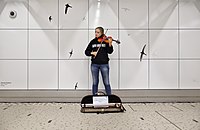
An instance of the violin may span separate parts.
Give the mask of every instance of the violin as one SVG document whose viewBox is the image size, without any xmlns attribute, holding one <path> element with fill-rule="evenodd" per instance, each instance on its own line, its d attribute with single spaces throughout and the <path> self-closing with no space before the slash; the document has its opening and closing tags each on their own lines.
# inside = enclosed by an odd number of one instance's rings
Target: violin
<svg viewBox="0 0 200 130">
<path fill-rule="evenodd" d="M 98 42 L 103 43 L 101 42 L 109 43 L 109 39 L 113 39 L 111 40 L 114 41 L 118 44 L 120 44 L 120 42 L 121 41 L 117 40 L 114 39 L 110 36 L 107 37 L 106 35 L 103 35 L 103 37 L 99 37 L 98 40 Z"/>
</svg>

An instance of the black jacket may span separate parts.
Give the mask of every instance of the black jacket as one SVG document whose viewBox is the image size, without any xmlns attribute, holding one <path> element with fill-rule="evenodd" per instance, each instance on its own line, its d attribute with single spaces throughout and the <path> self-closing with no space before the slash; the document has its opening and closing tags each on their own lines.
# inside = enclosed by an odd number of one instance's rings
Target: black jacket
<svg viewBox="0 0 200 130">
<path fill-rule="evenodd" d="M 100 41 L 99 43 L 97 38 L 93 38 L 95 39 L 91 40 L 85 51 L 86 56 L 92 56 L 91 60 L 92 62 L 92 64 L 108 64 L 109 58 L 108 59 L 108 54 L 111 54 L 113 51 L 113 46 L 109 46 L 109 44 L 104 42 L 101 45 Z M 100 47 L 100 48 L 96 56 L 95 58 L 93 55 L 91 55 L 92 50 L 94 52 L 96 52 L 97 51 L 99 47 Z"/>
</svg>

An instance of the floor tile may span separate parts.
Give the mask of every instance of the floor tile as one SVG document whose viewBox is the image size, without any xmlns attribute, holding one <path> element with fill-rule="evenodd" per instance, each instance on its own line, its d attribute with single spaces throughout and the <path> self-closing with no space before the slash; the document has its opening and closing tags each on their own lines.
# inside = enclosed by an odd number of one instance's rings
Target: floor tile
<svg viewBox="0 0 200 130">
<path fill-rule="evenodd" d="M 67 129 L 74 130 L 200 130 L 200 103 L 131 103 L 123 104 L 126 109 L 126 111 L 122 113 L 109 113 L 105 114 L 87 113 L 81 113 L 80 110 L 81 108 L 79 103 L 15 103 L 0 103 L 0 130 L 69 130 Z"/>
</svg>

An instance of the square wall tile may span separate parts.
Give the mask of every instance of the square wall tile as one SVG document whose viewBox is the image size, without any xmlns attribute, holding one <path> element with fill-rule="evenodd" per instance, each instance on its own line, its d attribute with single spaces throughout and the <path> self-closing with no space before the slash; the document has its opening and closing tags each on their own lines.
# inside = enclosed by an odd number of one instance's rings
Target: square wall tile
<svg viewBox="0 0 200 130">
<path fill-rule="evenodd" d="M 178 0 L 149 0 L 149 27 L 152 28 L 178 28 Z"/>
<path fill-rule="evenodd" d="M 58 57 L 58 31 L 54 30 L 31 30 L 29 36 L 29 58 L 32 59 L 57 59 Z"/>
<path fill-rule="evenodd" d="M 0 3 L 0 28 L 7 28 L 11 29 L 16 28 L 25 28 L 26 30 L 28 23 L 27 25 L 28 13 L 28 4 L 27 0 L 1 0 Z M 14 12 L 14 15 L 10 15 L 11 12 Z"/>
<path fill-rule="evenodd" d="M 30 0 L 29 3 L 29 25 L 31 29 L 54 29 L 58 28 L 58 0 Z"/>
<path fill-rule="evenodd" d="M 150 33 L 150 58 L 162 58 L 166 59 L 173 58 L 178 58 L 178 31 L 172 30 L 151 30 Z"/>
<path fill-rule="evenodd" d="M 58 89 L 58 61 L 56 60 L 30 60 L 29 63 L 29 89 Z"/>
<path fill-rule="evenodd" d="M 0 59 L 27 59 L 27 31 L 17 30 L 0 30 L 0 40 L 1 38 L 0 47 Z"/>
<path fill-rule="evenodd" d="M 117 44 L 117 43 L 113 41 L 112 43 L 113 47 L 113 51 L 114 50 L 112 54 L 108 54 L 108 55 L 110 59 L 114 59 L 118 58 L 118 54 L 119 54 L 118 48 L 120 45 L 121 44 Z M 118 31 L 116 30 L 108 30 L 106 34 L 106 36 L 111 36 L 113 39 L 118 40 Z M 90 30 L 89 33 L 89 40 L 88 44 L 91 43 L 89 42 L 95 38 L 95 28 L 94 30 Z M 104 28 L 104 34 L 106 32 L 106 28 Z"/>
<path fill-rule="evenodd" d="M 25 60 L 0 60 L 0 90 L 3 89 L 27 89 L 27 61 Z"/>
<path fill-rule="evenodd" d="M 150 63 L 150 76 L 149 74 L 150 82 L 150 89 L 178 89 L 178 61 L 174 60 L 151 60 Z"/>
<path fill-rule="evenodd" d="M 121 60 L 120 63 L 120 89 L 148 89 L 148 62 L 147 60 L 143 60 L 141 63 L 139 60 Z"/>
<path fill-rule="evenodd" d="M 113 89 L 117 89 L 119 88 L 118 81 L 119 80 L 118 77 L 118 71 L 119 73 L 118 64 L 119 64 L 117 60 L 110 60 L 109 62 L 109 66 L 110 70 L 109 71 L 109 75 L 111 90 Z M 101 72 L 99 70 L 99 83 L 98 88 L 102 90 L 106 90 L 105 89 L 102 78 Z M 91 61 L 89 64 L 89 89 L 92 89 L 92 84 L 93 80 L 92 82 L 91 66 Z"/>
<path fill-rule="evenodd" d="M 178 5 L 180 5 L 179 9 L 180 11 L 179 10 L 180 14 L 179 12 L 180 26 L 182 28 L 200 28 L 200 1 L 198 0 L 180 0 L 180 4 Z"/>
<path fill-rule="evenodd" d="M 148 56 L 148 31 L 144 30 L 120 30 L 120 42 L 121 40 L 120 49 L 120 59 L 131 59 L 135 58 L 139 60 L 140 59 L 140 55 L 143 48 L 146 43 L 146 46 L 144 50 L 144 51 Z M 143 58 L 144 59 L 148 58 L 149 57 L 144 55 Z"/>
<path fill-rule="evenodd" d="M 199 52 L 200 46 L 199 42 L 200 40 L 200 30 L 181 30 L 180 33 L 180 46 L 181 58 L 200 58 L 200 50 Z"/>
<path fill-rule="evenodd" d="M 199 65 L 200 67 L 200 61 L 198 60 L 182 60 L 180 63 L 180 88 L 183 89 L 200 89 L 200 70 Z"/>
<path fill-rule="evenodd" d="M 87 29 L 88 27 L 88 0 L 60 0 L 59 3 L 59 23 L 60 21 L 59 25 L 61 29 Z M 72 6 L 67 9 L 67 13 L 65 15 L 65 9 L 67 4 L 71 5 L 69 6 Z"/>
<path fill-rule="evenodd" d="M 118 0 L 89 0 L 89 28 L 96 28 L 98 26 L 102 26 L 106 28 L 117 28 L 118 26 Z"/>
<path fill-rule="evenodd" d="M 148 0 L 119 0 L 119 28 L 122 29 L 138 28 L 143 29 L 148 27 Z"/>
<path fill-rule="evenodd" d="M 59 40 L 60 42 L 59 47 L 60 59 L 85 59 L 87 58 L 85 54 L 85 50 L 88 44 L 88 31 L 86 30 L 61 30 L 60 32 L 60 36 Z M 69 53 L 72 52 L 72 55 Z"/>
<path fill-rule="evenodd" d="M 89 73 L 88 66 L 88 60 L 60 60 L 59 75 L 60 73 L 59 79 L 60 77 L 59 85 L 60 83 L 59 89 L 75 89 L 76 84 L 78 88 L 76 88 L 77 90 L 80 89 L 87 89 L 89 88 L 88 83 L 89 79 L 88 78 L 89 75 L 87 74 Z"/>
</svg>

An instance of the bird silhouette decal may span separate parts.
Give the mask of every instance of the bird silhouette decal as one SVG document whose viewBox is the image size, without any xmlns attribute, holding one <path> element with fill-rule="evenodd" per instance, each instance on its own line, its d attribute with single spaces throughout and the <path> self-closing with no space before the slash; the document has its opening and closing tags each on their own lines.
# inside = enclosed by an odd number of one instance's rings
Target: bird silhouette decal
<svg viewBox="0 0 200 130">
<path fill-rule="evenodd" d="M 143 47 L 142 51 L 139 53 L 141 53 L 140 58 L 140 63 L 142 61 L 143 55 L 148 55 L 144 52 L 146 45 L 146 43 Z"/>
<path fill-rule="evenodd" d="M 78 82 L 76 82 L 75 87 L 75 91 L 78 87 Z"/>
<path fill-rule="evenodd" d="M 53 120 L 49 120 L 48 123 L 51 123 L 52 121 Z"/>
<path fill-rule="evenodd" d="M 68 8 L 72 8 L 72 6 L 68 4 L 66 4 L 65 7 L 65 14 L 67 14 L 68 10 Z"/>
<path fill-rule="evenodd" d="M 71 49 L 71 51 L 69 53 L 69 60 L 73 54 L 73 49 Z"/>
<path fill-rule="evenodd" d="M 53 21 L 52 20 L 52 16 L 49 16 L 49 22 Z"/>
<path fill-rule="evenodd" d="M 120 8 L 122 9 L 126 12 L 131 10 L 128 8 Z"/>
<path fill-rule="evenodd" d="M 86 20 L 86 16 L 84 17 L 83 17 L 82 21 Z"/>
</svg>

